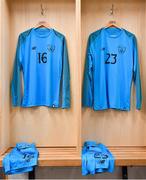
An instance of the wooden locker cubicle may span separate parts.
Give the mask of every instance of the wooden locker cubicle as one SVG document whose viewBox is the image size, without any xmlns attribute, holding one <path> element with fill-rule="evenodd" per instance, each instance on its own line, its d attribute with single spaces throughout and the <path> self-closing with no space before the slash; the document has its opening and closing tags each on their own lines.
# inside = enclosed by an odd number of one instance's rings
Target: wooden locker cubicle
<svg viewBox="0 0 146 180">
<path fill-rule="evenodd" d="M 84 65 L 86 47 L 87 43 L 87 39 L 90 33 L 95 31 L 100 28 L 106 26 L 110 20 L 115 20 L 123 28 L 135 34 L 137 38 L 138 42 L 139 54 L 139 59 L 141 74 L 142 87 L 143 101 L 142 106 L 142 110 L 138 111 L 135 107 L 135 93 L 136 92 L 132 91 L 131 96 L 131 111 L 129 112 L 119 111 L 113 110 L 99 111 L 95 112 L 92 110 L 83 109 L 82 114 L 82 119 L 83 127 L 82 125 L 83 135 L 82 142 L 88 139 L 97 140 L 95 141 L 102 142 L 109 146 L 146 146 L 146 80 L 145 76 L 146 62 L 146 50 L 145 52 L 146 44 L 146 0 L 120 0 L 122 1 L 114 0 L 90 0 L 82 0 L 82 22 L 81 20 L 82 26 L 82 69 Z M 114 5 L 114 17 L 110 15 L 112 4 Z"/>
<path fill-rule="evenodd" d="M 53 162 L 53 157 L 60 158 L 55 154 L 59 152 L 63 156 L 64 154 L 69 161 L 72 153 L 73 158 L 80 158 L 81 144 L 86 140 L 95 140 L 103 143 L 109 146 L 119 147 L 120 146 L 141 147 L 146 146 L 146 96 L 146 80 L 144 76 L 146 65 L 146 55 L 145 51 L 146 43 L 146 1 L 144 0 L 94 0 L 1 0 L 0 3 L 0 53 L 0 150 L 1 154 L 9 148 L 14 146 L 18 142 L 24 141 L 31 142 L 35 142 L 38 147 L 46 148 L 51 155 Z M 112 3 L 115 8 L 114 18 L 122 27 L 136 34 L 138 40 L 140 59 L 141 74 L 143 97 L 143 107 L 141 111 L 136 111 L 134 104 L 134 91 L 132 91 L 131 112 L 126 112 L 111 110 L 94 112 L 93 110 L 85 109 L 81 109 L 81 91 L 85 58 L 85 53 L 88 37 L 90 33 L 106 25 L 112 18 L 109 14 Z M 45 17 L 43 17 L 50 25 L 50 26 L 64 34 L 66 36 L 69 55 L 71 78 L 71 109 L 67 110 L 58 109 L 52 109 L 44 107 L 28 108 L 14 108 L 11 106 L 10 89 L 10 82 L 12 75 L 13 63 L 18 36 L 22 32 L 36 25 L 42 19 L 40 6 L 42 3 L 45 8 Z"/>
<path fill-rule="evenodd" d="M 57 151 L 72 153 L 79 157 L 80 153 L 80 139 L 81 105 L 81 71 L 80 73 L 81 65 L 80 52 L 79 17 L 79 1 L 71 0 L 6 0 L 0 0 L 1 14 L 0 18 L 1 22 L 1 56 L 0 69 L 1 77 L 0 81 L 1 85 L 0 90 L 1 98 L 0 105 L 1 113 L 0 126 L 1 134 L 0 147 L 1 153 L 10 147 L 14 147 L 17 142 L 27 141 L 25 142 L 35 142 L 38 147 L 50 147 L 49 152 L 52 147 L 59 149 Z M 13 108 L 11 104 L 10 91 L 10 79 L 11 81 L 16 46 L 19 34 L 24 31 L 35 26 L 40 20 L 44 20 L 48 22 L 50 26 L 65 35 L 67 42 L 69 57 L 71 80 L 71 107 L 69 110 L 57 109 L 53 109 L 44 107 L 26 108 Z M 44 9 L 44 18 L 41 14 L 41 4 Z"/>
</svg>

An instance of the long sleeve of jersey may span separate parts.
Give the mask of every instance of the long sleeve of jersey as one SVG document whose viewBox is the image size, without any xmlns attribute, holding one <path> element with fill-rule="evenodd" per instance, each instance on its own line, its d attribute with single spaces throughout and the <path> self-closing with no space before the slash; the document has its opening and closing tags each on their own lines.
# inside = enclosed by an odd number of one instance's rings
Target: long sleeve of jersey
<svg viewBox="0 0 146 180">
<path fill-rule="evenodd" d="M 23 56 L 22 53 L 23 52 L 22 47 L 22 39 L 20 35 L 18 41 L 17 46 L 15 58 L 14 65 L 12 78 L 11 87 L 12 102 L 13 106 L 21 106 L 21 73 L 20 75 L 21 71 L 21 67 L 22 68 L 21 64 Z"/>
<path fill-rule="evenodd" d="M 83 95 L 82 102 L 83 107 L 92 107 L 93 103 L 93 76 L 92 72 L 93 70 L 93 59 L 91 51 L 91 37 L 89 37 L 87 47 L 86 53 L 85 66 L 84 73 L 83 88 L 83 92 L 82 97 Z"/>
<path fill-rule="evenodd" d="M 66 42 L 65 38 L 64 37 L 63 48 L 63 63 L 62 78 L 62 108 L 69 108 L 70 106 L 70 71 L 69 67 L 68 54 Z"/>
<path fill-rule="evenodd" d="M 140 72 L 138 56 L 138 50 L 136 37 L 134 37 L 134 62 L 133 73 L 133 77 L 135 86 L 136 96 L 136 107 L 137 109 L 141 109 L 142 99 L 141 87 Z"/>
</svg>

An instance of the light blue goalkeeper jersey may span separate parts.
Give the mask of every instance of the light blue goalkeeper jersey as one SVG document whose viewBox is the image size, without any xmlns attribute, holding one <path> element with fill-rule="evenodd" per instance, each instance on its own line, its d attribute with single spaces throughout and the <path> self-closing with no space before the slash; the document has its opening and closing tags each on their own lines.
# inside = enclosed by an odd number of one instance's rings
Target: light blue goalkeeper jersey
<svg viewBox="0 0 146 180">
<path fill-rule="evenodd" d="M 60 33 L 53 29 L 41 28 L 37 29 L 33 28 L 29 30 L 20 34 L 18 42 L 16 54 L 15 59 L 14 68 L 11 86 L 12 102 L 13 106 L 31 107 L 34 106 L 41 106 L 69 108 L 70 106 L 70 73 L 69 66 L 67 49 L 65 37 Z M 22 87 L 21 76 L 21 71 L 23 75 L 24 89 L 24 94 L 22 94 L 21 85 Z"/>
<path fill-rule="evenodd" d="M 103 28 L 91 34 L 88 41 L 85 67 L 83 89 L 83 98 L 82 102 L 84 107 L 89 107 L 95 110 L 103 110 L 113 108 L 111 109 L 126 110 L 130 110 L 130 103 L 132 80 L 134 81 L 136 92 L 136 108 L 141 109 L 142 96 L 141 89 L 140 73 L 138 55 L 137 43 L 135 35 L 129 32 L 124 29 L 115 28 L 114 26 L 109 28 Z"/>
</svg>

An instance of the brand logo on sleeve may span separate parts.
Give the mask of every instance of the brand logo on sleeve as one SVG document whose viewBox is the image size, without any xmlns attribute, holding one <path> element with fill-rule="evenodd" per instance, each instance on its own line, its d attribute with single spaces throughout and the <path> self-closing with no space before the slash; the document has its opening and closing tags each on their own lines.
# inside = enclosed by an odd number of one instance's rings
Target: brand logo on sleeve
<svg viewBox="0 0 146 180">
<path fill-rule="evenodd" d="M 118 51 L 120 54 L 124 54 L 126 51 L 126 47 L 120 46 L 118 47 Z"/>
<path fill-rule="evenodd" d="M 48 47 L 47 47 L 49 52 L 54 52 L 55 50 L 55 45 L 50 45 L 49 43 Z"/>
</svg>

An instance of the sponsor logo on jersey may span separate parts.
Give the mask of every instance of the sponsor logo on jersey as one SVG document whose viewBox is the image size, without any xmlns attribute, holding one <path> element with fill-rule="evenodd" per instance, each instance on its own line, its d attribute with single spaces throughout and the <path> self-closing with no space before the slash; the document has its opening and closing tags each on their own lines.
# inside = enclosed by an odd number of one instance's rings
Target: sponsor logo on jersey
<svg viewBox="0 0 146 180">
<path fill-rule="evenodd" d="M 100 49 L 103 51 L 105 51 L 107 49 L 104 47 Z"/>
<path fill-rule="evenodd" d="M 36 50 L 36 48 L 38 47 L 34 46 L 33 45 L 32 50 Z"/>
<path fill-rule="evenodd" d="M 120 46 L 118 47 L 118 51 L 120 54 L 124 54 L 126 51 L 126 47 Z"/>
</svg>

